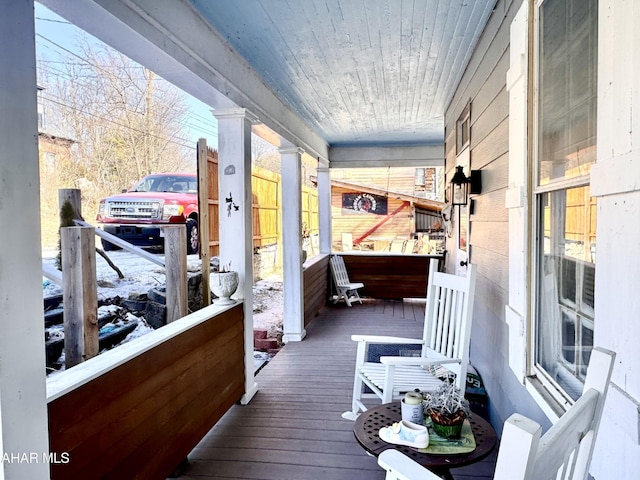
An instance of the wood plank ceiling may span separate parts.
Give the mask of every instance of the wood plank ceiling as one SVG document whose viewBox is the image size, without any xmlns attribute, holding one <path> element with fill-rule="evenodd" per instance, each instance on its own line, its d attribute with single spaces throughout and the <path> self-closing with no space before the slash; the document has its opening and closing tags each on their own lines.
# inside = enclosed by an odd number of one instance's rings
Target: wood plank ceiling
<svg viewBox="0 0 640 480">
<path fill-rule="evenodd" d="M 494 7 L 494 0 L 190 0 L 198 12 L 256 71 L 271 90 L 331 146 L 429 145 L 442 143 L 444 136 L 444 111 L 463 73 L 475 45 Z"/>
</svg>

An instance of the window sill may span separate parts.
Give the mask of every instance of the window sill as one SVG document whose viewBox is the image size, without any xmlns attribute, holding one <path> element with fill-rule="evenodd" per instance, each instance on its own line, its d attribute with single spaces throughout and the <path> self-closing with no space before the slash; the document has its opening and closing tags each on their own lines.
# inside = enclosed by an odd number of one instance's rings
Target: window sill
<svg viewBox="0 0 640 480">
<path fill-rule="evenodd" d="M 549 391 L 547 387 L 535 376 L 530 376 L 525 378 L 525 386 L 527 390 L 532 396 L 537 404 L 538 404 L 549 420 L 554 424 L 568 408 L 570 406 L 569 402 L 564 404 L 558 401 Z"/>
</svg>

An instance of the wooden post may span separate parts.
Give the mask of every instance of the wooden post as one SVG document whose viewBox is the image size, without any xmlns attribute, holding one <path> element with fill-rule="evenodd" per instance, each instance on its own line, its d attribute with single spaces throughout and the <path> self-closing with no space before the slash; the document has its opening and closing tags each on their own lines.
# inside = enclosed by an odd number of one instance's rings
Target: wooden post
<svg viewBox="0 0 640 480">
<path fill-rule="evenodd" d="M 95 234 L 93 228 L 81 227 L 63 227 L 61 231 L 61 244 L 63 263 L 62 267 L 63 275 L 64 330 L 65 336 L 65 366 L 69 368 L 98 354 L 97 290 L 95 256 Z"/>
<path fill-rule="evenodd" d="M 82 219 L 81 196 L 81 190 L 77 189 L 59 189 L 58 192 L 59 205 L 60 211 L 67 200 L 73 208 L 74 214 L 74 219 Z"/>
<path fill-rule="evenodd" d="M 185 225 L 181 224 L 162 226 L 165 238 L 165 259 L 167 324 L 187 315 L 188 311 L 187 278 L 187 255 L 185 234 Z"/>
<path fill-rule="evenodd" d="M 201 138 L 198 142 L 198 192 L 199 214 L 200 253 L 201 261 L 201 270 L 202 306 L 205 307 L 211 304 L 210 276 L 210 251 L 209 212 L 208 201 L 209 197 L 208 184 L 208 156 L 206 139 Z"/>
</svg>

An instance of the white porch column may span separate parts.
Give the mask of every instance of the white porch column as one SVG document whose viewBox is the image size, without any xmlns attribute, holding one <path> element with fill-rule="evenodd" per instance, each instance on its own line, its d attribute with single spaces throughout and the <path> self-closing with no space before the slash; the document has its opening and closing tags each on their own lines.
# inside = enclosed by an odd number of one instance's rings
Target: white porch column
<svg viewBox="0 0 640 480">
<path fill-rule="evenodd" d="M 332 249 L 332 233 L 331 210 L 331 188 L 330 169 L 326 167 L 321 167 L 317 169 L 317 178 L 318 184 L 317 188 L 318 194 L 319 237 L 320 254 L 330 254 Z"/>
<path fill-rule="evenodd" d="M 294 147 L 280 149 L 281 159 L 282 185 L 282 219 L 283 241 L 283 266 L 284 300 L 283 341 L 286 343 L 290 341 L 300 341 L 305 337 L 304 320 L 302 251 L 301 241 L 302 237 L 301 225 L 302 221 L 301 195 L 302 189 L 301 171 L 302 149 Z"/>
<path fill-rule="evenodd" d="M 239 278 L 238 288 L 233 298 L 244 302 L 245 356 L 245 393 L 240 402 L 244 404 L 248 403 L 257 391 L 254 375 L 253 342 L 253 246 L 252 213 L 251 160 L 251 126 L 258 119 L 246 109 L 240 108 L 214 112 L 214 116 L 218 119 L 219 223 L 220 247 L 220 267 L 230 264 L 231 269 L 238 272 Z"/>
<path fill-rule="evenodd" d="M 33 0 L 15 2 L 4 2 L 0 19 L 0 123 L 0 225 L 0 309 L 0 433 L 0 453 L 7 455 L 0 464 L 0 479 L 38 479 L 49 478 L 49 467 L 43 460 L 43 453 L 48 452 L 48 440 L 43 319 L 39 189 L 34 12 Z"/>
</svg>

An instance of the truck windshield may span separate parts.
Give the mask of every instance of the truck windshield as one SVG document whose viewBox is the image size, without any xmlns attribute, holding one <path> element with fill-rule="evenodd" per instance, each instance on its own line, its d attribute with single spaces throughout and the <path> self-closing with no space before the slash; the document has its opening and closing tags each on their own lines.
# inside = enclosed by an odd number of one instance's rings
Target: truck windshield
<svg viewBox="0 0 640 480">
<path fill-rule="evenodd" d="M 137 192 L 169 192 L 192 193 L 197 193 L 197 182 L 195 177 L 168 175 L 152 175 L 146 177 L 130 191 Z"/>
</svg>

